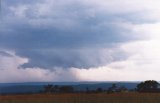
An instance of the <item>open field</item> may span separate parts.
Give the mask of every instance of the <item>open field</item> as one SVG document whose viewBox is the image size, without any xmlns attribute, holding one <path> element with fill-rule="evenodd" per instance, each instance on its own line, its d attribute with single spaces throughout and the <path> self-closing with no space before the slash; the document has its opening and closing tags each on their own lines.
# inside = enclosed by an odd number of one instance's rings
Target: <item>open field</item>
<svg viewBox="0 0 160 103">
<path fill-rule="evenodd" d="M 132 93 L 128 93 L 122 94 L 122 93 L 120 94 L 58 94 L 54 95 L 50 94 L 44 94 L 26 95 L 16 95 L 0 96 L 0 103 L 160 103 L 160 94 L 150 94 Z"/>
</svg>

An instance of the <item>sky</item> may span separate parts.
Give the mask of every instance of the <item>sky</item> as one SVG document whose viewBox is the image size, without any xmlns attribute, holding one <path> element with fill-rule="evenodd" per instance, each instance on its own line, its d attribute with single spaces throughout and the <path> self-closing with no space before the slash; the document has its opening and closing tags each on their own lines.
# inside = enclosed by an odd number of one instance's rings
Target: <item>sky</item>
<svg viewBox="0 0 160 103">
<path fill-rule="evenodd" d="M 0 82 L 31 82 L 54 81 L 61 81 L 59 82 L 68 81 L 138 81 L 154 79 L 155 80 L 160 80 L 160 38 L 160 7 L 159 9 L 160 1 L 158 0 L 92 0 L 13 0 L 1 0 L 0 21 Z"/>
</svg>

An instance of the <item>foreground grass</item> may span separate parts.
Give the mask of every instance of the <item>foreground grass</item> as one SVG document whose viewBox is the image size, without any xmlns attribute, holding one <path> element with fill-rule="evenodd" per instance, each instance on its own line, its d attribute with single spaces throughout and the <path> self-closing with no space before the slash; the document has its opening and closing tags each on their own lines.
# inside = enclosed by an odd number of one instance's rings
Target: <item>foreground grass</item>
<svg viewBox="0 0 160 103">
<path fill-rule="evenodd" d="M 132 93 L 128 93 L 124 94 L 59 94 L 55 95 L 51 94 L 45 94 L 27 95 L 16 95 L 4 96 L 0 96 L 0 103 L 160 103 L 160 94 L 150 94 Z"/>
</svg>

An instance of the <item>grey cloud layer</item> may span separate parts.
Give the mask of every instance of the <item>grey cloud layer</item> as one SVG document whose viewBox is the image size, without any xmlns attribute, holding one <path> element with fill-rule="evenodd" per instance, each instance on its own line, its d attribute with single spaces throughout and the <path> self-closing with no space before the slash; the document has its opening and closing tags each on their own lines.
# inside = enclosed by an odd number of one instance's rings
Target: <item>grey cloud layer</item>
<svg viewBox="0 0 160 103">
<path fill-rule="evenodd" d="M 49 69 L 52 67 L 58 67 L 69 68 L 73 67 L 82 68 L 86 68 L 102 66 L 107 65 L 105 64 L 110 63 L 113 61 L 121 60 L 126 59 L 127 55 L 122 52 L 118 51 L 119 52 L 108 50 L 101 50 L 103 49 L 97 50 L 90 50 L 86 49 L 72 50 L 59 49 L 57 50 L 43 50 L 39 51 L 35 50 L 31 51 L 20 51 L 16 54 L 22 56 L 24 56 L 30 58 L 31 58 L 29 62 L 22 65 L 22 67 L 26 68 L 27 67 L 33 68 L 34 67 L 39 67 Z M 121 54 L 121 56 L 118 55 Z"/>
<path fill-rule="evenodd" d="M 28 0 L 17 0 L 13 2 L 6 0 L 3 7 L 3 20 L 0 27 L 0 48 L 15 50 L 16 54 L 20 56 L 28 58 L 29 62 L 21 66 L 24 67 L 35 67 L 48 68 L 59 67 L 68 68 L 72 67 L 81 68 L 86 68 L 102 66 L 114 60 L 125 59 L 117 56 L 113 56 L 114 53 L 107 52 L 112 48 L 120 43 L 126 42 L 137 39 L 134 35 L 127 33 L 131 33 L 129 29 L 124 25 L 119 26 L 123 17 L 116 16 L 120 14 L 112 14 L 98 11 L 97 9 L 82 1 L 76 0 L 69 0 L 65 2 L 62 0 L 56 1 L 58 0 L 47 1 L 49 0 L 40 1 L 36 0 L 31 2 Z M 108 48 L 105 52 L 104 48 Z"/>
</svg>

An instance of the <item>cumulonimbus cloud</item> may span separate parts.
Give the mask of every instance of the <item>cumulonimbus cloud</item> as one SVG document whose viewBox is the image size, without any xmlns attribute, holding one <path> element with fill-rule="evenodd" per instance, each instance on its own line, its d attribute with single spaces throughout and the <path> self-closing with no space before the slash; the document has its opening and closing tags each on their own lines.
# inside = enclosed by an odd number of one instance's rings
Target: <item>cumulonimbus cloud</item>
<svg viewBox="0 0 160 103">
<path fill-rule="evenodd" d="M 146 2 L 146 6 L 143 6 L 144 0 L 139 1 L 137 0 L 134 1 L 122 0 L 123 4 L 118 2 L 114 0 L 93 0 L 92 2 L 87 0 L 68 0 L 65 2 L 62 0 L 49 0 L 39 1 L 37 0 L 30 2 L 27 0 L 22 1 L 20 0 L 16 0 L 14 3 L 7 0 L 3 2 L 3 20 L 0 27 L 0 47 L 5 49 L 14 50 L 16 54 L 22 57 L 28 58 L 28 62 L 22 65 L 22 67 L 33 67 L 31 68 L 38 67 L 49 69 L 56 67 L 69 68 L 73 67 L 78 68 L 84 68 L 97 67 L 102 66 L 114 61 L 118 61 L 126 58 L 127 54 L 121 52 L 121 50 L 116 49 L 120 44 L 135 40 L 143 38 L 141 36 L 134 34 L 133 30 L 134 24 L 139 23 L 144 22 L 147 20 L 152 21 L 155 16 L 151 17 L 142 16 L 143 13 L 149 14 L 154 8 L 150 4 L 155 5 L 153 4 L 160 3 L 156 0 L 155 3 L 150 0 Z M 118 55 L 119 53 L 123 54 L 123 57 Z M 135 17 L 138 19 L 133 19 Z"/>
</svg>

